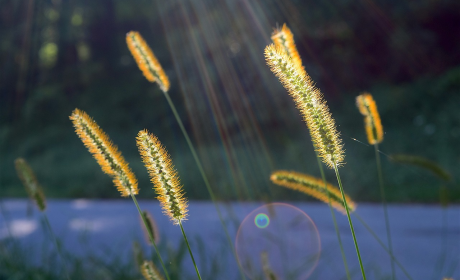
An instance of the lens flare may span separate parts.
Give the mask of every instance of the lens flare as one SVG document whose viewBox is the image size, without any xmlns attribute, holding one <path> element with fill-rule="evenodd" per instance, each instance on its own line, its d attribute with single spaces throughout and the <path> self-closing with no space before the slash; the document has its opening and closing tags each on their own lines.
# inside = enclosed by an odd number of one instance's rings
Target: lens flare
<svg viewBox="0 0 460 280">
<path fill-rule="evenodd" d="M 261 213 L 257 215 L 254 220 L 255 224 L 257 227 L 262 229 L 267 227 L 269 225 L 270 221 L 269 217 L 265 214 L 263 213 Z"/>
<path fill-rule="evenodd" d="M 246 275 L 251 279 L 263 279 L 265 271 L 269 271 L 281 279 L 293 279 L 304 280 L 308 278 L 316 267 L 321 252 L 320 239 L 318 231 L 315 224 L 309 216 L 299 209 L 291 205 L 282 203 L 271 203 L 258 208 L 251 212 L 243 221 L 238 230 L 235 245 L 238 259 Z"/>
</svg>

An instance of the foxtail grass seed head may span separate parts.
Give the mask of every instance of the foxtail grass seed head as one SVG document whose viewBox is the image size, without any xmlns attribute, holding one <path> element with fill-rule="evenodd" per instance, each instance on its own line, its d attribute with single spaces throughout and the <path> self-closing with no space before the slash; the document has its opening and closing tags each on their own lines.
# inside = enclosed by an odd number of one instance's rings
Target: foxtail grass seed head
<svg viewBox="0 0 460 280">
<path fill-rule="evenodd" d="M 320 90 L 316 88 L 309 76 L 300 72 L 295 64 L 282 48 L 271 44 L 265 48 L 265 55 L 266 61 L 273 73 L 277 76 L 294 100 L 298 108 L 301 112 L 310 132 L 315 149 L 318 153 L 324 163 L 330 168 L 338 167 L 343 164 L 344 156 L 343 146 L 336 128 L 335 122 L 324 99 Z"/>
<path fill-rule="evenodd" d="M 294 41 L 294 37 L 293 34 L 286 24 L 283 24 L 283 27 L 280 29 L 276 29 L 272 34 L 271 39 L 277 48 L 281 48 L 290 56 L 299 73 L 306 76 L 306 72 L 302 64 L 302 62 Z"/>
<path fill-rule="evenodd" d="M 273 183 L 290 189 L 302 192 L 326 203 L 329 203 L 329 197 L 333 207 L 342 213 L 346 215 L 345 205 L 340 190 L 336 187 L 328 183 L 326 189 L 324 181 L 321 179 L 304 174 L 292 171 L 276 171 L 272 173 L 270 178 Z M 350 212 L 353 212 L 357 206 L 348 195 L 345 195 L 346 201 Z"/>
<path fill-rule="evenodd" d="M 178 175 L 171 160 L 169 155 L 156 136 L 149 134 L 147 130 L 139 131 L 137 138 L 137 145 L 143 161 L 148 171 L 155 190 L 158 195 L 158 199 L 162 205 L 163 211 L 175 224 L 179 224 L 179 221 L 186 220 L 187 214 L 187 204 L 179 179 Z"/>
<path fill-rule="evenodd" d="M 22 158 L 17 158 L 15 161 L 15 165 L 16 171 L 18 176 L 22 182 L 31 200 L 35 202 L 39 210 L 43 212 L 46 208 L 46 202 L 44 194 L 40 185 L 39 184 L 33 171 L 26 161 Z"/>
<path fill-rule="evenodd" d="M 373 145 L 383 142 L 383 128 L 381 124 L 381 120 L 378 112 L 376 104 L 371 94 L 367 93 L 364 93 L 356 97 L 356 103 L 358 108 L 361 113 L 365 118 L 365 127 L 368 140 L 369 144 Z"/>
<path fill-rule="evenodd" d="M 141 226 L 144 232 L 147 242 L 148 243 L 152 243 L 150 242 L 149 233 L 149 229 L 153 236 L 153 237 L 155 244 L 159 244 L 160 238 L 158 227 L 155 221 L 151 215 L 148 211 L 144 210 L 142 213 L 145 219 L 148 230 L 145 226 L 141 218 Z"/>
<path fill-rule="evenodd" d="M 153 52 L 142 37 L 139 32 L 133 31 L 129 31 L 126 36 L 126 41 L 129 49 L 140 69 L 143 73 L 147 80 L 151 82 L 157 82 L 163 92 L 167 92 L 170 88 L 170 84 L 169 80 L 164 71 L 162 67 L 155 56 Z"/>
<path fill-rule="evenodd" d="M 81 110 L 75 109 L 70 117 L 75 128 L 77 134 L 101 167 L 103 171 L 111 176 L 116 187 L 123 197 L 138 194 L 138 189 L 137 180 L 124 158 L 115 145 L 111 141 L 107 135 L 88 114 Z"/>
<path fill-rule="evenodd" d="M 394 154 L 389 157 L 391 161 L 398 163 L 411 165 L 420 167 L 431 172 L 437 176 L 441 179 L 445 181 L 450 181 L 452 177 L 450 173 L 443 168 L 438 164 L 426 158 L 420 156 L 412 155 L 398 154 Z"/>
<path fill-rule="evenodd" d="M 140 242 L 134 241 L 133 243 L 133 247 L 132 247 L 134 259 L 136 264 L 138 270 L 139 269 L 141 272 L 142 265 L 144 261 L 144 255 L 141 247 L 139 243 Z"/>
<path fill-rule="evenodd" d="M 278 278 L 271 268 L 269 261 L 268 254 L 265 250 L 261 253 L 261 257 L 262 269 L 265 276 L 265 279 L 270 280 L 278 280 Z"/>
<path fill-rule="evenodd" d="M 145 279 L 148 280 L 162 280 L 164 279 L 161 275 L 158 270 L 155 266 L 152 261 L 144 261 L 141 267 L 141 272 Z"/>
</svg>

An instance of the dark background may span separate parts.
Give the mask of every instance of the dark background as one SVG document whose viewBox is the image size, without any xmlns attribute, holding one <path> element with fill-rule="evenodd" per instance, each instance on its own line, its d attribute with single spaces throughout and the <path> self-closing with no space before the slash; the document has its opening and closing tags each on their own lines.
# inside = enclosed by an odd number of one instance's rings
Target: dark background
<svg viewBox="0 0 460 280">
<path fill-rule="evenodd" d="M 268 177 L 273 170 L 284 169 L 308 173 L 320 177 L 308 131 L 290 97 L 265 64 L 263 53 L 274 27 L 287 23 L 291 29 L 306 70 L 324 94 L 345 144 L 346 164 L 341 170 L 345 191 L 357 201 L 380 201 L 373 146 L 367 146 L 362 117 L 354 105 L 355 96 L 364 91 L 370 91 L 376 100 L 385 132 L 385 139 L 380 146 L 388 199 L 392 202 L 438 202 L 440 187 L 446 187 L 452 203 L 460 200 L 458 181 L 460 126 L 460 4 L 457 0 L 445 1 L 370 1 L 244 1 L 179 0 L 169 1 L 65 1 L 1 0 L 0 5 L 0 197 L 21 197 L 26 195 L 14 169 L 13 159 L 23 156 L 32 166 L 48 197 L 64 197 L 115 198 L 119 196 L 109 177 L 102 171 L 75 133 L 68 117 L 75 107 L 86 111 L 108 134 L 121 151 L 138 177 L 141 197 L 152 198 L 154 194 L 136 148 L 135 137 L 138 131 L 145 128 L 157 135 L 169 151 L 190 199 L 210 199 L 206 189 L 168 104 L 157 85 L 147 82 L 137 67 L 125 44 L 125 34 L 131 30 L 139 31 L 156 54 L 171 82 L 170 94 L 194 142 L 216 195 L 222 200 L 268 200 L 309 199 L 271 184 Z M 389 162 L 387 155 L 400 153 L 423 156 L 437 163 L 454 176 L 451 182 L 443 182 L 428 172 L 415 167 Z M 328 181 L 335 182 L 334 172 L 327 171 Z"/>
</svg>

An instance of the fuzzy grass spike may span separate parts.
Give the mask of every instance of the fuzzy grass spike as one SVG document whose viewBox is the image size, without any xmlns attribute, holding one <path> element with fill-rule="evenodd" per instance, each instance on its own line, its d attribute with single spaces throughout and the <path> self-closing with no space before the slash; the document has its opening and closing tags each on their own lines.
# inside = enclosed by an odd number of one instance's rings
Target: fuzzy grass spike
<svg viewBox="0 0 460 280">
<path fill-rule="evenodd" d="M 346 212 L 340 190 L 336 187 L 328 183 L 326 188 L 323 180 L 312 176 L 292 171 L 274 171 L 270 178 L 273 183 L 291 189 L 302 192 L 326 203 L 329 203 L 329 198 L 330 196 L 332 206 L 342 213 L 346 215 Z M 354 212 L 357 206 L 347 194 L 346 199 L 350 211 Z"/>
<path fill-rule="evenodd" d="M 302 64 L 302 61 L 299 54 L 295 44 L 293 34 L 286 24 L 283 24 L 283 27 L 280 29 L 276 29 L 272 34 L 271 39 L 277 48 L 281 48 L 291 57 L 293 62 L 297 68 L 297 69 L 301 74 L 306 76 L 306 72 Z"/>
<path fill-rule="evenodd" d="M 77 134 L 101 167 L 104 172 L 111 176 L 116 187 L 123 197 L 138 194 L 138 187 L 137 180 L 121 153 L 112 142 L 107 135 L 88 114 L 81 110 L 75 109 L 70 117 L 75 128 Z"/>
<path fill-rule="evenodd" d="M 158 270 L 155 266 L 152 261 L 144 261 L 141 267 L 141 272 L 145 279 L 148 280 L 164 280 L 164 279 L 160 274 Z"/>
<path fill-rule="evenodd" d="M 147 130 L 139 131 L 137 138 L 137 145 L 143 161 L 148 171 L 155 190 L 164 212 L 175 224 L 179 224 L 179 221 L 186 220 L 187 214 L 187 204 L 178 175 L 171 160 L 169 155 L 156 136 L 149 134 Z"/>
<path fill-rule="evenodd" d="M 368 140 L 369 144 L 373 145 L 383 142 L 383 128 L 381 124 L 381 120 L 378 112 L 376 104 L 371 94 L 367 93 L 364 93 L 356 97 L 356 103 L 358 108 L 360 112 L 365 118 L 365 127 Z"/>
<path fill-rule="evenodd" d="M 343 164 L 344 156 L 343 146 L 336 128 L 335 122 L 324 100 L 321 92 L 314 86 L 313 82 L 309 76 L 300 72 L 290 56 L 281 48 L 271 44 L 265 48 L 265 55 L 266 61 L 273 73 L 277 76 L 293 98 L 298 108 L 301 112 L 310 132 L 315 149 L 318 153 L 324 163 L 330 168 L 338 167 Z"/>
<path fill-rule="evenodd" d="M 158 60 L 152 51 L 139 32 L 133 31 L 129 31 L 126 36 L 126 41 L 129 49 L 140 69 L 148 81 L 153 82 L 157 82 L 163 92 L 167 92 L 170 87 L 170 83 L 168 78 Z"/>
<path fill-rule="evenodd" d="M 155 221 L 151 215 L 148 211 L 144 210 L 142 213 L 146 222 L 146 224 L 143 223 L 143 220 L 141 216 L 141 225 L 146 237 L 147 242 L 150 243 L 149 231 L 153 233 L 153 238 L 155 243 L 158 244 L 160 240 L 160 237 L 158 227 Z"/>
<path fill-rule="evenodd" d="M 39 210 L 42 212 L 46 210 L 46 200 L 42 189 L 38 182 L 34 173 L 32 169 L 28 164 L 23 158 L 17 158 L 15 161 L 15 166 L 18 176 L 22 182 L 31 200 L 35 202 Z"/>
</svg>

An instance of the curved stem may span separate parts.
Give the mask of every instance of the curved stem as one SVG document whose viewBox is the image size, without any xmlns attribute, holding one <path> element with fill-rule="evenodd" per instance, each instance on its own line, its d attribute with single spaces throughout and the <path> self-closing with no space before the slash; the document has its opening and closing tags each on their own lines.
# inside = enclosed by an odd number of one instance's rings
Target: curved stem
<svg viewBox="0 0 460 280">
<path fill-rule="evenodd" d="M 131 194 L 131 196 L 135 204 L 140 216 L 148 233 L 149 237 L 150 240 L 155 249 L 157 255 L 159 259 L 163 270 L 165 274 L 167 279 L 170 280 L 170 278 L 158 249 L 155 243 L 155 241 L 153 235 L 150 228 L 147 226 L 147 222 L 144 215 L 143 215 L 138 203 L 137 200 L 133 194 Z"/>
<path fill-rule="evenodd" d="M 388 216 L 386 200 L 384 186 L 382 169 L 381 168 L 381 163 L 379 151 L 378 146 L 378 144 L 374 144 L 376 160 L 378 174 L 380 189 L 382 201 L 383 205 L 387 236 L 388 244 L 391 255 L 393 255 L 392 242 L 390 227 L 389 218 Z M 395 269 L 393 260 L 391 258 L 392 278 L 392 279 L 396 279 L 395 273 Z"/>
<path fill-rule="evenodd" d="M 222 216 L 221 212 L 217 204 L 214 194 L 207 177 L 205 174 L 204 170 L 189 136 L 172 101 L 167 92 L 164 92 L 164 94 L 180 128 L 186 140 L 193 157 L 201 175 L 206 186 L 208 192 L 215 207 L 220 221 L 222 225 L 228 242 L 230 246 L 235 259 L 236 259 L 240 274 L 242 280 L 246 279 L 242 269 L 240 263 L 237 258 L 236 252 L 232 242 L 231 238 L 224 222 Z"/>
<path fill-rule="evenodd" d="M 360 253 L 354 229 L 351 218 L 349 213 L 349 209 L 347 203 L 343 189 L 340 177 L 338 170 L 337 165 L 334 165 L 334 168 L 342 196 L 347 214 L 348 219 L 353 238 L 358 258 L 363 278 L 363 280 L 366 280 L 366 278 L 364 270 Z"/>
<path fill-rule="evenodd" d="M 70 280 L 70 278 L 67 267 L 66 262 L 66 261 L 63 256 L 61 249 L 57 241 L 57 239 L 53 231 L 50 223 L 45 212 L 42 212 L 43 219 L 48 228 L 50 234 L 52 239 L 55 244 L 56 248 L 61 259 L 63 261 L 64 271 L 66 278 Z"/>
<path fill-rule="evenodd" d="M 335 230 L 337 235 L 338 240 L 340 249 L 346 272 L 347 278 L 349 280 L 351 280 L 351 277 L 349 271 L 345 253 L 343 247 L 340 234 L 337 223 L 334 211 L 332 206 L 331 203 L 330 195 L 327 189 L 327 183 L 322 165 L 322 164 L 317 152 L 316 151 L 318 165 L 319 167 L 323 182 L 324 182 L 326 191 L 328 198 L 328 203 L 331 213 Z"/>
<path fill-rule="evenodd" d="M 383 242 L 364 220 L 356 213 L 353 213 L 353 214 L 361 223 L 366 229 L 376 240 L 381 246 L 390 256 L 395 263 L 399 266 L 408 279 L 413 280 L 413 279 L 403 266 L 396 258 L 393 254 L 385 245 Z"/>
<path fill-rule="evenodd" d="M 195 262 L 190 246 L 182 225 L 182 223 L 179 219 L 179 224 L 185 241 L 190 254 L 192 260 L 198 277 L 201 280 L 201 277 Z"/>
</svg>

